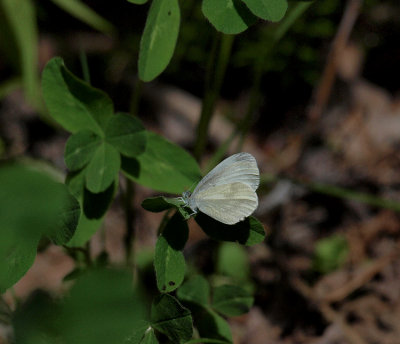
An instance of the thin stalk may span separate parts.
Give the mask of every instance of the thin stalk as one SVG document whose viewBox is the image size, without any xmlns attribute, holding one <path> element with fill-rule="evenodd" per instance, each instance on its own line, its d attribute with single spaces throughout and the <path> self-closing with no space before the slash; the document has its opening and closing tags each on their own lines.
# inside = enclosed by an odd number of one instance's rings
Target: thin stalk
<svg viewBox="0 0 400 344">
<path fill-rule="evenodd" d="M 273 48 L 284 36 L 296 21 L 308 8 L 313 2 L 304 2 L 296 4 L 274 30 L 272 33 L 268 32 L 266 36 L 268 40 L 261 45 L 260 53 L 257 56 L 254 66 L 254 81 L 250 93 L 250 97 L 246 113 L 239 126 L 241 132 L 241 136 L 238 144 L 237 151 L 241 151 L 246 136 L 254 122 L 254 115 L 261 102 L 262 95 L 261 90 L 261 83 L 265 70 L 264 65 L 273 50 Z"/>
<path fill-rule="evenodd" d="M 279 176 L 268 174 L 262 174 L 260 177 L 260 181 L 262 185 L 264 185 L 276 182 L 280 180 L 288 180 L 294 184 L 300 185 L 314 192 L 334 197 L 343 199 L 352 200 L 373 206 L 381 208 L 393 210 L 400 213 L 400 202 L 384 198 L 370 194 L 328 184 L 315 182 L 309 182 L 294 178 L 279 177 Z"/>
<path fill-rule="evenodd" d="M 126 261 L 128 266 L 135 267 L 135 255 L 134 251 L 135 241 L 134 215 L 134 208 L 132 203 L 134 196 L 134 183 L 129 179 L 125 177 L 126 185 L 126 189 L 123 195 L 124 206 L 125 216 L 125 220 L 126 232 L 124 241 L 125 245 L 126 255 Z M 130 107 L 130 112 L 132 116 L 137 116 L 139 108 L 140 100 L 141 95 L 142 91 L 143 82 L 138 78 L 135 84 L 134 89 L 132 95 L 132 99 Z M 136 273 L 136 269 L 134 269 L 134 274 Z"/>
<path fill-rule="evenodd" d="M 91 265 L 92 264 L 91 253 L 91 249 L 90 240 L 86 243 L 85 248 L 85 257 L 88 265 Z"/>
<path fill-rule="evenodd" d="M 126 230 L 125 241 L 126 257 L 126 261 L 129 266 L 134 266 L 134 248 L 135 230 L 133 225 L 134 217 L 134 211 L 132 202 L 134 193 L 134 185 L 132 181 L 126 178 L 126 189 L 124 195 L 125 220 Z"/>
<path fill-rule="evenodd" d="M 157 235 L 159 236 L 162 233 L 170 218 L 170 215 L 172 211 L 172 209 L 168 209 L 166 213 L 164 215 L 157 231 Z"/>
<path fill-rule="evenodd" d="M 79 57 L 82 69 L 83 77 L 85 81 L 89 84 L 91 84 L 90 73 L 87 57 L 86 53 L 81 49 L 79 55 Z"/>
<path fill-rule="evenodd" d="M 238 133 L 235 129 L 226 140 L 222 144 L 208 161 L 206 166 L 203 172 L 206 174 L 207 173 L 219 163 L 222 159 L 227 151 L 228 151 L 229 147 L 234 140 L 238 134 Z"/>
<path fill-rule="evenodd" d="M 214 111 L 216 102 L 219 96 L 222 84 L 226 71 L 231 53 L 234 37 L 233 35 L 229 35 L 221 34 L 220 39 L 216 38 L 214 42 L 214 47 L 220 41 L 218 53 L 216 48 L 212 49 L 206 73 L 206 88 L 199 122 L 197 128 L 197 132 L 194 153 L 196 159 L 200 160 L 206 146 L 209 125 Z"/>
<path fill-rule="evenodd" d="M 308 116 L 312 122 L 316 122 L 321 116 L 323 111 L 326 106 L 331 94 L 332 88 L 336 78 L 337 70 L 338 56 L 345 48 L 349 40 L 350 36 L 361 10 L 362 4 L 362 0 L 348 0 L 347 5 L 344 12 L 330 49 L 324 69 L 318 86 L 315 90 L 314 98 L 309 111 Z"/>
<path fill-rule="evenodd" d="M 389 209 L 395 211 L 400 212 L 400 202 L 388 199 L 383 198 L 370 194 L 356 191 L 344 188 L 326 184 L 320 183 L 304 183 L 298 182 L 313 191 L 316 192 L 332 196 L 334 197 L 352 200 L 381 208 Z"/>
<path fill-rule="evenodd" d="M 130 106 L 130 112 L 132 116 L 137 116 L 139 112 L 140 98 L 141 98 L 143 83 L 138 77 L 135 83 L 134 90 L 132 96 L 132 100 Z"/>
</svg>

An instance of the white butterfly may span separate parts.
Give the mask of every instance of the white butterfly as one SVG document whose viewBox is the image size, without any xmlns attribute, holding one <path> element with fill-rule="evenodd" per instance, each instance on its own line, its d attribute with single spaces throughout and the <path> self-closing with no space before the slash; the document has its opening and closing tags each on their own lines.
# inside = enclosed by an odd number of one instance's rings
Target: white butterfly
<svg viewBox="0 0 400 344">
<path fill-rule="evenodd" d="M 249 216 L 254 212 L 258 205 L 258 198 L 255 192 L 259 185 L 260 178 L 256 160 L 250 153 L 237 153 L 225 159 L 207 174 L 198 184 L 192 193 L 189 191 L 184 192 L 182 196 L 186 206 L 188 206 L 195 214 L 199 210 L 218 221 L 226 224 L 233 225 Z"/>
</svg>

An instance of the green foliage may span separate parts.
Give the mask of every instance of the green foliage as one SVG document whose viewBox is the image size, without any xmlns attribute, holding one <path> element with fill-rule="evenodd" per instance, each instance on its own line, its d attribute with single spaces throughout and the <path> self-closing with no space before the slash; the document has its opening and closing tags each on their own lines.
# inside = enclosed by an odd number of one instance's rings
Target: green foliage
<svg viewBox="0 0 400 344">
<path fill-rule="evenodd" d="M 156 337 L 154 329 L 153 329 L 150 327 L 145 333 L 143 337 L 140 342 L 140 344 L 157 344 L 159 343 Z"/>
<path fill-rule="evenodd" d="M 86 186 L 88 190 L 94 193 L 98 193 L 104 191 L 111 185 L 119 171 L 120 167 L 120 155 L 118 151 L 111 145 L 105 142 L 103 142 L 97 149 L 92 158 L 86 169 L 86 173 L 85 177 L 86 181 Z"/>
<path fill-rule="evenodd" d="M 3 12 L 8 25 L 13 35 L 7 35 L 7 37 L 1 37 L 4 44 L 3 38 L 8 46 L 12 45 L 11 40 L 14 40 L 17 50 L 15 53 L 19 55 L 13 57 L 15 61 L 18 61 L 25 95 L 30 102 L 37 107 L 40 107 L 41 103 L 39 95 L 40 86 L 37 68 L 38 60 L 38 31 L 37 29 L 35 7 L 33 1 L 29 0 L 2 0 L 0 3 L 0 12 Z"/>
<path fill-rule="evenodd" d="M 171 193 L 181 193 L 202 178 L 199 167 L 197 163 L 191 155 L 183 149 L 160 136 L 154 133 L 147 131 L 147 140 L 146 151 L 135 159 L 122 157 L 122 171 L 127 177 L 140 184 L 151 188 L 155 190 Z"/>
<path fill-rule="evenodd" d="M 51 117 L 71 134 L 65 148 L 65 163 L 69 170 L 65 185 L 57 184 L 48 177 L 26 169 L 0 169 L 0 179 L 7 185 L 0 195 L 0 224 L 7 224 L 0 231 L 0 292 L 13 285 L 32 265 L 40 238 L 45 236 L 57 244 L 66 246 L 68 252 L 84 252 L 87 266 L 107 266 L 107 257 L 102 256 L 92 263 L 90 252 L 83 247 L 102 223 L 106 212 L 115 197 L 118 186 L 120 170 L 134 182 L 162 192 L 180 193 L 202 178 L 198 163 L 183 149 L 160 136 L 147 131 L 139 119 L 123 113 L 114 114 L 114 104 L 106 94 L 73 75 L 65 66 L 61 58 L 53 58 L 45 67 L 42 80 L 43 97 Z M 76 281 L 61 302 L 42 297 L 22 305 L 15 314 L 14 321 L 17 342 L 33 344 L 114 343 L 153 344 L 166 337 L 170 343 L 185 343 L 191 340 L 193 333 L 193 320 L 190 310 L 181 305 L 177 299 L 167 293 L 177 290 L 178 297 L 190 306 L 195 316 L 195 323 L 203 343 L 232 343 L 232 337 L 228 323 L 222 316 L 236 316 L 248 311 L 254 299 L 243 288 L 232 285 L 223 285 L 212 289 L 205 278 L 197 276 L 183 284 L 186 266 L 183 251 L 189 235 L 187 220 L 191 215 L 182 200 L 175 198 L 155 197 L 142 202 L 145 209 L 155 212 L 176 208 L 175 214 L 160 226 L 161 232 L 154 251 L 154 264 L 157 286 L 161 293 L 152 300 L 150 319 L 146 319 L 143 298 L 133 287 L 130 272 L 100 269 L 91 270 L 80 265 L 67 279 Z M 141 41 L 138 65 L 140 80 L 150 81 L 157 77 L 168 65 L 173 55 L 180 28 L 179 0 L 152 0 Z M 230 34 L 243 32 L 259 18 L 278 21 L 286 11 L 286 0 L 259 1 L 245 0 L 203 0 L 202 11 L 218 31 Z M 37 43 L 34 7 L 30 0 L 0 0 L 2 7 L 12 14 L 11 22 L 21 51 L 25 90 L 39 92 L 35 78 L 37 60 L 35 51 Z M 211 238 L 251 245 L 262 242 L 265 236 L 262 224 L 252 216 L 234 226 L 224 225 L 203 214 L 197 214 L 196 221 Z M 114 30 L 111 24 L 99 16 L 79 0 L 51 0 L 57 5 L 72 15 L 100 31 L 109 33 Z M 233 40 L 232 36 L 224 36 L 219 61 L 226 66 Z M 240 255 L 231 260 L 245 272 L 237 278 L 244 278 L 247 272 L 243 250 Z M 216 69 L 218 82 L 222 82 L 224 72 Z M 229 256 L 235 255 L 233 248 L 219 269 L 223 270 Z M 136 4 L 144 4 L 148 0 L 127 0 Z M 128 204 L 131 195 L 127 192 L 125 196 Z M 22 14 L 17 12 L 17 5 L 23 9 Z"/>
<path fill-rule="evenodd" d="M 253 297 L 245 290 L 239 286 L 231 285 L 222 285 L 217 287 L 212 290 L 212 299 L 210 296 L 210 288 L 209 284 L 205 278 L 201 276 L 196 276 L 187 281 L 178 289 L 177 294 L 178 298 L 192 310 L 195 320 L 195 325 L 199 332 L 202 338 L 217 339 L 223 342 L 232 343 L 232 337 L 228 323 L 216 312 L 229 316 L 235 316 L 247 313 L 253 303 Z"/>
<path fill-rule="evenodd" d="M 88 189 L 84 188 L 83 193 L 83 211 L 86 216 L 90 219 L 97 219 L 101 218 L 105 214 L 112 202 L 117 191 L 118 185 L 118 177 L 116 177 L 114 182 L 105 190 L 99 193 L 91 193 Z"/>
<path fill-rule="evenodd" d="M 84 246 L 101 226 L 103 222 L 103 217 L 97 219 L 95 218 L 89 219 L 82 210 L 79 220 L 78 225 L 74 234 L 70 241 L 66 245 L 69 247 L 80 247 Z"/>
<path fill-rule="evenodd" d="M 237 34 L 246 30 L 251 25 L 255 23 L 256 17 L 251 13 L 242 0 L 203 0 L 202 5 L 202 10 L 205 16 L 217 30 L 227 34 Z"/>
<path fill-rule="evenodd" d="M 226 316 L 237 316 L 248 312 L 253 303 L 253 297 L 247 292 L 243 289 L 237 286 L 233 285 L 221 285 L 223 286 L 216 287 L 213 292 L 213 298 L 212 307 L 217 311 L 222 314 Z"/>
<path fill-rule="evenodd" d="M 153 328 L 167 336 L 173 343 L 184 343 L 190 339 L 193 331 L 191 314 L 189 310 L 184 307 L 173 297 L 167 294 L 162 294 L 154 299 L 151 309 L 151 325 Z"/>
<path fill-rule="evenodd" d="M 251 216 L 240 222 L 234 225 L 226 225 L 200 212 L 195 216 L 195 220 L 207 235 L 216 240 L 237 242 L 244 245 L 249 246 L 261 243 L 265 237 L 265 232 L 262 224 L 255 218 Z M 189 212 L 185 209 L 185 204 L 181 199 L 177 198 L 174 199 L 162 197 L 154 197 L 146 199 L 142 202 L 142 206 L 147 210 L 154 212 L 160 212 L 172 208 L 177 208 L 184 219 L 188 219 L 190 216 Z"/>
<path fill-rule="evenodd" d="M 78 247 L 82 246 L 86 243 L 102 224 L 104 216 L 116 193 L 118 184 L 118 179 L 116 178 L 115 182 L 107 189 L 103 192 L 94 194 L 89 191 L 85 188 L 85 170 L 81 170 L 77 172 L 71 173 L 67 176 L 66 183 L 68 186 L 70 191 L 79 201 L 82 209 L 76 230 L 71 240 L 66 244 L 70 247 Z"/>
<path fill-rule="evenodd" d="M 348 245 L 347 240 L 343 235 L 333 235 L 333 236 L 319 240 L 316 244 L 314 253 L 313 266 L 316 270 L 322 273 L 328 273 L 337 269 L 346 261 L 348 255 L 349 249 Z"/>
<path fill-rule="evenodd" d="M 0 233 L 3 241 L 0 245 L 0 257 L 1 261 L 0 270 L 0 293 L 4 293 L 7 289 L 16 283 L 19 279 L 23 277 L 28 270 L 32 265 L 36 256 L 36 252 L 39 240 L 38 237 L 34 237 L 29 235 L 20 240 L 15 233 L 9 234 L 4 238 L 4 233 Z"/>
<path fill-rule="evenodd" d="M 208 282 L 202 275 L 197 275 L 187 281 L 178 289 L 177 294 L 178 298 L 183 301 L 187 303 L 191 303 L 196 304 L 202 306 L 208 304 L 210 295 L 210 287 Z"/>
<path fill-rule="evenodd" d="M 265 237 L 265 232 L 262 224 L 257 219 L 252 216 L 249 217 L 244 220 L 233 225 L 226 225 L 202 213 L 198 213 L 194 219 L 207 235 L 216 240 L 237 242 L 243 245 L 249 246 L 261 243 Z"/>
<path fill-rule="evenodd" d="M 168 198 L 161 196 L 156 196 L 158 197 L 153 197 L 145 199 L 142 203 L 142 207 L 147 210 L 153 212 L 161 212 L 168 209 L 172 208 L 176 208 L 185 220 L 190 219 L 192 211 L 185 206 L 185 202 L 180 198 Z"/>
<path fill-rule="evenodd" d="M 210 338 L 214 338 L 222 341 L 226 343 L 233 343 L 232 336 L 229 325 L 221 316 L 211 309 L 206 308 L 197 316 L 196 326 L 201 337 Z"/>
<path fill-rule="evenodd" d="M 158 289 L 162 292 L 170 292 L 176 289 L 183 281 L 185 273 L 185 260 L 182 251 L 188 238 L 188 228 L 187 224 L 177 212 L 168 222 L 161 235 L 158 239 L 156 244 L 154 262 Z"/>
<path fill-rule="evenodd" d="M 127 1 L 135 4 L 139 4 L 139 5 L 147 3 L 148 0 L 127 0 Z"/>
<path fill-rule="evenodd" d="M 0 221 L 1 225 L 0 234 L 0 294 L 18 281 L 26 272 L 32 264 L 36 254 L 36 248 L 41 237 L 46 236 L 51 239 L 57 244 L 64 244 L 70 240 L 75 230 L 80 211 L 79 206 L 76 201 L 70 194 L 65 186 L 56 182 L 49 176 L 35 171 L 21 165 L 3 166 L 0 170 L 0 178 L 2 185 L 0 196 Z"/>
<path fill-rule="evenodd" d="M 164 334 L 173 343 L 186 343 L 192 336 L 193 330 L 191 312 L 181 305 L 176 298 L 167 294 L 163 294 L 156 297 L 153 302 L 151 308 L 150 321 L 143 321 L 136 327 L 134 333 L 123 343 L 128 344 L 155 344 L 159 343 L 156 336 L 157 332 Z"/>
<path fill-rule="evenodd" d="M 155 336 L 154 331 L 148 321 L 141 321 L 139 325 L 137 325 L 132 334 L 122 343 L 127 344 L 148 344 L 146 343 L 153 344 L 158 344 L 158 341 Z M 152 335 L 148 333 L 152 333 L 154 335 Z"/>
<path fill-rule="evenodd" d="M 253 14 L 265 20 L 276 22 L 281 20 L 285 14 L 288 6 L 286 0 L 242 0 L 246 4 Z"/>
<path fill-rule="evenodd" d="M 171 59 L 174 52 L 179 31 L 180 21 L 180 10 L 178 0 L 153 0 L 148 14 L 144 31 L 141 37 L 138 66 L 139 74 L 140 79 L 147 82 L 152 80 L 165 70 Z M 204 15 L 217 30 L 226 34 L 237 34 L 242 32 L 255 23 L 258 17 L 262 19 L 275 22 L 281 20 L 285 14 L 288 6 L 286 0 L 202 0 L 202 11 Z M 136 4 L 144 4 L 148 0 L 127 0 Z"/>
<path fill-rule="evenodd" d="M 21 303 L 14 313 L 12 321 L 14 330 L 15 343 L 22 344 L 45 344 L 56 343 L 54 340 L 56 329 L 54 325 L 54 319 L 56 319 L 59 313 L 59 305 L 54 302 L 50 297 L 42 292 L 38 292 L 23 303 Z"/>
<path fill-rule="evenodd" d="M 80 219 L 76 234 L 69 245 L 78 246 L 87 241 L 101 223 L 101 219 L 109 206 L 115 194 L 116 181 L 121 164 L 120 160 L 122 155 L 122 170 L 131 178 L 141 184 L 164 191 L 173 192 L 180 192 L 200 178 L 200 172 L 197 164 L 187 152 L 170 142 L 155 134 L 146 132 L 142 124 L 138 119 L 123 113 L 112 115 L 113 105 L 110 99 L 101 91 L 93 88 L 89 85 L 76 77 L 66 69 L 61 59 L 55 57 L 47 65 L 43 74 L 43 93 L 51 115 L 62 125 L 73 133 L 66 146 L 65 153 L 66 165 L 74 172 L 67 181 L 78 198 L 84 211 Z"/>
<path fill-rule="evenodd" d="M 100 16 L 81 1 L 79 0 L 50 0 L 61 8 L 83 22 L 95 29 L 107 34 L 114 32 L 114 28 L 111 23 L 106 20 Z"/>
<path fill-rule="evenodd" d="M 99 90 L 91 87 L 90 85 L 74 76 L 65 66 L 61 58 L 56 57 L 50 60 L 47 64 L 43 72 L 42 81 L 43 96 L 47 107 L 52 117 L 67 130 L 73 133 L 83 130 L 88 130 L 92 131 L 101 137 L 104 137 L 104 129 L 113 112 L 113 105 L 111 100 L 106 94 Z"/>
<path fill-rule="evenodd" d="M 124 156 L 133 158 L 139 155 L 145 151 L 147 137 L 144 126 L 140 120 L 127 114 L 119 113 L 109 119 L 105 131 L 105 140 L 109 143 Z"/>
<path fill-rule="evenodd" d="M 64 300 L 62 309 L 60 313 L 60 317 L 57 321 L 66 343 L 97 343 L 101 342 L 114 343 L 119 343 L 124 339 L 139 320 L 143 317 L 144 313 L 143 304 L 139 296 L 133 292 L 131 274 L 127 272 L 108 270 L 100 270 L 96 271 L 92 271 L 82 276 L 76 283 L 72 289 L 68 298 Z"/>
<path fill-rule="evenodd" d="M 246 281 L 249 276 L 249 270 L 250 270 L 247 252 L 245 248 L 234 243 L 228 242 L 223 242 L 220 246 L 218 252 L 217 266 L 216 269 L 219 274 L 232 277 L 236 281 Z"/>
<path fill-rule="evenodd" d="M 169 209 L 173 207 L 178 208 L 184 205 L 184 203 L 181 199 L 177 198 L 167 198 L 162 196 L 158 196 L 156 197 L 151 197 L 144 200 L 141 205 L 145 209 L 152 212 L 161 212 L 165 210 Z"/>
<path fill-rule="evenodd" d="M 226 34 L 237 34 L 243 32 L 251 25 L 255 23 L 257 17 L 265 20 L 274 21 L 278 21 L 282 19 L 287 9 L 287 0 L 203 0 L 202 7 L 202 11 L 207 18 L 216 29 Z"/>
<path fill-rule="evenodd" d="M 57 226 L 52 229 L 47 235 L 48 238 L 53 241 L 54 244 L 59 245 L 63 245 L 69 242 L 74 235 L 76 231 L 78 224 L 81 212 L 81 208 L 79 203 L 77 199 L 71 195 L 66 186 L 61 184 L 57 184 L 58 192 L 60 196 L 64 198 L 62 207 L 59 211 L 59 219 L 57 223 Z"/>
<path fill-rule="evenodd" d="M 65 148 L 64 157 L 66 165 L 71 171 L 75 171 L 79 170 L 87 165 L 92 159 L 96 151 L 101 143 L 101 138 L 92 132 L 88 130 L 82 130 L 70 136 L 66 144 Z"/>
<path fill-rule="evenodd" d="M 4 44 L 4 51 L 9 63 L 15 66 L 21 76 L 25 98 L 41 113 L 43 110 L 42 98 L 40 96 L 40 86 L 38 70 L 38 32 L 36 16 L 36 10 L 37 2 L 30 0 L 0 0 L 0 39 Z M 110 33 L 114 31 L 113 26 L 80 1 L 76 0 L 51 0 L 58 6 L 67 12 L 94 28 L 105 33 Z M 16 79 L 13 77 L 10 80 L 14 87 Z M 9 92 L 11 88 L 1 90 Z M 12 85 L 3 84 L 4 87 Z M 18 82 L 18 87 L 21 83 L 22 82 Z"/>
<path fill-rule="evenodd" d="M 180 10 L 178 0 L 153 0 L 148 14 L 146 23 L 141 40 L 138 66 L 139 72 L 139 77 L 144 81 L 151 81 L 161 73 L 165 69 L 172 57 L 175 47 L 179 31 L 180 21 Z"/>
<path fill-rule="evenodd" d="M 26 305 L 16 314 L 14 321 L 15 335 L 19 344 L 33 344 L 58 343 L 63 344 L 84 343 L 88 344 L 95 343 L 122 343 L 130 334 L 133 328 L 140 325 L 145 313 L 144 305 L 141 296 L 132 287 L 132 278 L 128 271 L 108 270 L 95 270 L 89 271 L 80 276 L 70 291 L 69 295 L 60 303 L 54 303 L 42 299 Z M 25 315 L 30 313 L 36 315 L 31 318 Z"/>
<path fill-rule="evenodd" d="M 124 114 L 111 115 L 113 106 L 111 102 L 101 91 L 92 88 L 66 70 L 60 59 L 54 59 L 48 63 L 44 73 L 44 95 L 51 113 L 67 130 L 76 131 L 67 142 L 65 153 L 65 162 L 72 172 L 85 168 L 85 184 L 88 190 L 94 193 L 104 192 L 114 181 L 120 169 L 120 154 L 132 157 L 139 155 L 145 150 L 146 142 L 146 134 L 142 123 L 137 119 Z M 65 92 L 64 86 L 67 82 L 71 97 L 60 101 L 58 92 Z M 87 117 L 76 117 L 73 106 L 80 108 L 82 112 L 78 115 Z M 107 109 L 102 108 L 103 104 Z"/>
</svg>

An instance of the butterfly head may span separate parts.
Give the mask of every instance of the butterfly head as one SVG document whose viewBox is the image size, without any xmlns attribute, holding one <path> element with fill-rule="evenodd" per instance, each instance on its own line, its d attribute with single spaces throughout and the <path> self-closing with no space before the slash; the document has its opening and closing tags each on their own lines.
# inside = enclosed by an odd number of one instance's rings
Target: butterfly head
<svg viewBox="0 0 400 344">
<path fill-rule="evenodd" d="M 183 191 L 182 196 L 183 198 L 186 203 L 188 203 L 190 197 L 192 193 L 190 193 L 192 192 L 188 190 L 184 192 Z"/>
</svg>

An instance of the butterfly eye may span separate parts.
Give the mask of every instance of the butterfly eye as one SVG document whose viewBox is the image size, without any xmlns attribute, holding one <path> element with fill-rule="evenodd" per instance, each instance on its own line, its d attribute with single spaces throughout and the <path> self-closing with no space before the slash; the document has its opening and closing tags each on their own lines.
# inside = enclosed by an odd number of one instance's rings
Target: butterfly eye
<svg viewBox="0 0 400 344">
<path fill-rule="evenodd" d="M 191 196 L 191 192 L 189 191 L 184 191 L 186 192 L 183 192 L 182 196 L 184 196 L 182 197 L 186 199 L 189 198 Z"/>
</svg>

